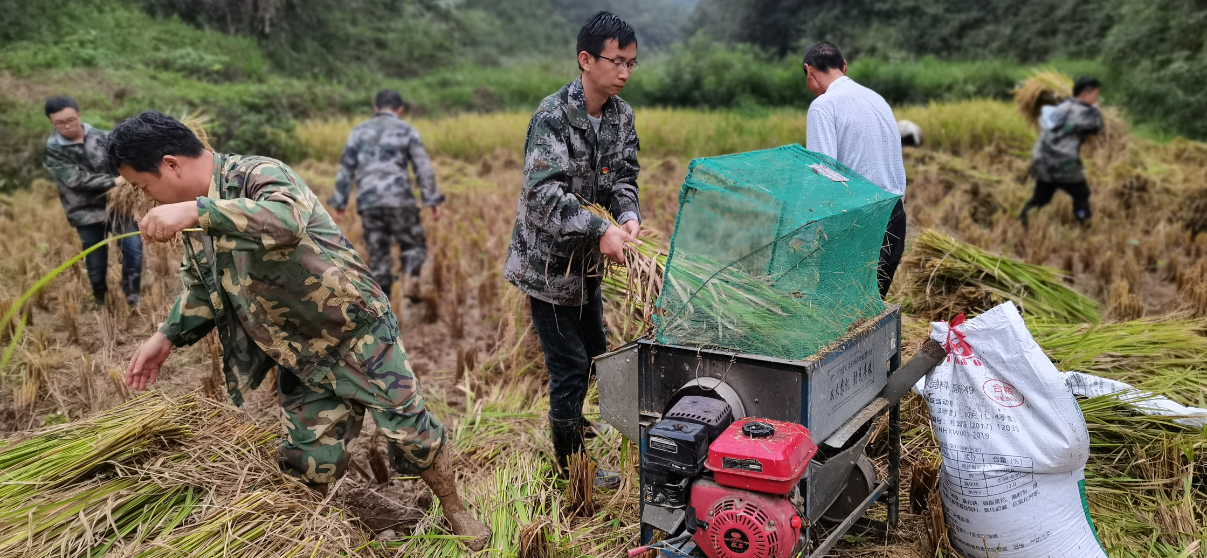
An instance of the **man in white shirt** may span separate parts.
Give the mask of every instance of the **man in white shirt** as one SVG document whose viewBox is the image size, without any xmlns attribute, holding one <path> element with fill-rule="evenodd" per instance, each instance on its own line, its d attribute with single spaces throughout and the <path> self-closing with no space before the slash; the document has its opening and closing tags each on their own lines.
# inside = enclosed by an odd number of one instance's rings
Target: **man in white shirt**
<svg viewBox="0 0 1207 558">
<path fill-rule="evenodd" d="M 803 65 L 807 78 L 807 86 L 817 97 L 810 105 L 807 122 L 807 149 L 830 156 L 847 165 L 888 193 L 904 196 L 906 177 L 902 159 L 901 136 L 891 108 L 879 94 L 858 84 L 846 76 L 847 64 L 838 47 L 828 41 L 812 45 L 805 55 Z M 906 219 L 902 200 L 898 200 L 890 218 L 882 246 L 878 271 L 879 289 L 882 297 L 886 296 L 903 253 L 906 228 Z"/>
</svg>

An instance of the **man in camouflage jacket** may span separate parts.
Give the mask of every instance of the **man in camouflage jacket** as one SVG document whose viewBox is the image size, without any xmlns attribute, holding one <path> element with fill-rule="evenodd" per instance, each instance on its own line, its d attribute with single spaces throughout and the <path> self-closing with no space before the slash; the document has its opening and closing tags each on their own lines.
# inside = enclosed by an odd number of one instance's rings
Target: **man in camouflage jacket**
<svg viewBox="0 0 1207 558">
<path fill-rule="evenodd" d="M 131 360 L 126 381 L 140 390 L 153 381 L 172 348 L 192 344 L 216 327 L 222 346 L 227 389 L 232 401 L 241 405 L 244 391 L 256 388 L 270 368 L 277 367 L 278 391 L 287 438 L 279 447 L 281 469 L 322 491 L 346 472 L 349 446 L 356 440 L 366 409 L 386 436 L 391 464 L 403 475 L 420 475 L 436 492 L 455 533 L 475 537 L 466 543 L 480 550 L 490 532 L 465 509 L 457 494 L 444 446 L 444 427 L 425 407 L 418 383 L 399 338 L 398 323 L 380 287 L 315 195 L 288 166 L 274 159 L 208 152 L 184 124 L 154 111 L 121 123 L 111 134 L 107 154 L 110 163 L 130 182 L 161 203 L 139 222 L 144 235 L 153 241 L 165 241 L 185 232 L 185 258 L 180 271 L 185 286 L 158 332 L 140 346 Z"/>
<path fill-rule="evenodd" d="M 45 113 L 55 130 L 47 140 L 42 163 L 54 178 L 69 224 L 77 230 L 84 249 L 103 241 L 110 234 L 119 234 L 136 231 L 133 219 L 109 214 L 107 210 L 107 194 L 120 180 L 105 167 L 104 144 L 107 136 L 105 132 L 80 121 L 78 103 L 69 97 L 52 97 L 45 103 Z M 137 235 L 119 241 L 122 257 L 122 288 L 129 304 L 134 307 L 139 303 L 142 267 L 142 243 Z M 107 278 L 108 246 L 103 246 L 85 257 L 85 265 L 96 305 L 103 306 L 107 290 Z"/>
<path fill-rule="evenodd" d="M 541 342 L 550 379 L 550 425 L 554 451 L 563 472 L 571 455 L 582 451 L 582 412 L 592 359 L 606 350 L 599 266 L 604 256 L 623 264 L 625 243 L 637 243 L 640 217 L 637 180 L 639 146 L 632 109 L 618 95 L 635 67 L 637 46 L 633 29 L 614 15 L 602 13 L 589 20 L 580 33 L 578 61 L 583 75 L 540 103 L 529 124 L 525 149 L 524 181 L 505 267 L 505 278 L 529 296 L 533 322 Z M 586 204 L 600 204 L 615 219 L 618 225 L 585 209 Z M 614 476 L 597 477 L 601 484 L 612 484 Z"/>
<path fill-rule="evenodd" d="M 1045 206 L 1050 202 L 1056 190 L 1064 190 L 1072 197 L 1075 218 L 1083 225 L 1088 225 L 1092 215 L 1089 201 L 1090 193 L 1080 155 L 1080 150 L 1085 139 L 1101 131 L 1104 125 L 1102 115 L 1096 106 L 1101 86 L 1099 81 L 1090 77 L 1078 78 L 1074 86 L 1074 96 L 1054 107 L 1045 107 L 1039 121 L 1041 129 L 1040 135 L 1033 149 L 1031 174 L 1037 181 L 1034 194 L 1021 211 L 1020 219 L 1025 229 L 1028 225 L 1027 213 L 1032 209 Z"/>
<path fill-rule="evenodd" d="M 437 189 L 433 170 L 418 131 L 401 119 L 405 105 L 401 96 L 394 90 L 383 90 L 375 96 L 375 116 L 356 127 L 351 133 L 343 151 L 333 195 L 328 201 L 337 219 L 342 220 L 354 181 L 357 189 L 356 209 L 362 219 L 372 275 L 387 296 L 391 294 L 394 278 L 390 258 L 392 243 L 397 242 L 400 247 L 402 268 L 408 281 L 407 296 L 414 302 L 418 301 L 418 280 L 426 255 L 425 233 L 407 173 L 408 164 L 412 167 L 425 205 L 432 208 L 434 220 L 440 217 L 440 204 L 445 200 Z"/>
</svg>

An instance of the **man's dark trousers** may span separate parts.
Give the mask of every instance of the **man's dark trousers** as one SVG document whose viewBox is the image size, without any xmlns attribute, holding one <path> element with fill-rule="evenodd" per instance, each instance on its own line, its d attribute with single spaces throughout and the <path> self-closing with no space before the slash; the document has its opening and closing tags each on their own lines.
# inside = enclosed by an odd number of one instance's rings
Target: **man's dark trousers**
<svg viewBox="0 0 1207 558">
<path fill-rule="evenodd" d="M 1033 196 L 1025 205 L 1023 214 L 1033 208 L 1041 208 L 1050 203 L 1057 190 L 1063 190 L 1069 194 L 1073 200 L 1074 215 L 1078 222 L 1085 223 L 1089 221 L 1092 216 L 1089 200 L 1091 193 L 1086 180 L 1075 182 L 1055 182 L 1037 181 Z"/>
<path fill-rule="evenodd" d="M 142 244 L 140 236 L 134 236 L 118 241 L 122 256 L 122 288 L 128 302 L 132 304 L 138 304 L 141 285 L 142 261 Z M 94 251 L 85 257 L 85 265 L 89 281 L 96 301 L 103 305 L 107 288 L 108 244 Z M 129 220 L 119 220 L 81 226 L 77 228 L 84 250 L 105 240 L 110 234 L 115 235 L 138 231 L 136 224 Z"/>
<path fill-rule="evenodd" d="M 606 351 L 607 346 L 603 317 L 603 308 L 601 292 L 596 278 L 596 287 L 587 292 L 593 292 L 585 306 L 566 306 L 556 305 L 530 297 L 533 324 L 540 340 L 550 378 L 550 418 L 560 420 L 579 419 L 582 415 L 582 409 L 587 390 L 592 359 Z"/>
<path fill-rule="evenodd" d="M 899 199 L 893 209 L 891 215 L 882 244 L 879 261 L 878 272 L 879 293 L 883 300 L 890 288 L 895 274 L 904 252 L 906 231 L 906 216 L 903 206 L 903 201 Z"/>
</svg>

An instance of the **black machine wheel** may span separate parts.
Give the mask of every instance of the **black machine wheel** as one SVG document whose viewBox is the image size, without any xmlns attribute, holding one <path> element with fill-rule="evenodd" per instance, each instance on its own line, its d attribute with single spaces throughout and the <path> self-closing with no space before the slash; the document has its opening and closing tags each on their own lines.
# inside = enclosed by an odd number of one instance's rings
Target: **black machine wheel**
<svg viewBox="0 0 1207 558">
<path fill-rule="evenodd" d="M 874 490 L 877 478 L 875 468 L 866 456 L 860 455 L 851 470 L 846 481 L 846 485 L 832 504 L 823 514 L 821 519 L 826 522 L 837 524 L 846 519 Z"/>
</svg>

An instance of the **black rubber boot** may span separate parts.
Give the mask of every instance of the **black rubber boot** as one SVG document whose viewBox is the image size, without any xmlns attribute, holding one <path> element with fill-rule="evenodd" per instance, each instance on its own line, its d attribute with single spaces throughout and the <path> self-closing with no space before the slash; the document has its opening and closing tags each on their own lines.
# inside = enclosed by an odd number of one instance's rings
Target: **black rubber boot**
<svg viewBox="0 0 1207 558">
<path fill-rule="evenodd" d="M 561 478 L 567 478 L 569 471 L 569 460 L 572 455 L 583 452 L 583 439 L 582 430 L 585 420 L 581 417 L 570 419 L 556 419 L 549 417 L 551 436 L 558 469 L 558 473 Z M 620 478 L 618 473 L 597 468 L 595 475 L 594 484 L 597 488 L 614 489 L 620 485 Z"/>
<path fill-rule="evenodd" d="M 556 419 L 551 416 L 549 418 L 551 438 L 559 474 L 563 479 L 568 473 L 570 456 L 582 451 L 581 419 Z"/>
</svg>

